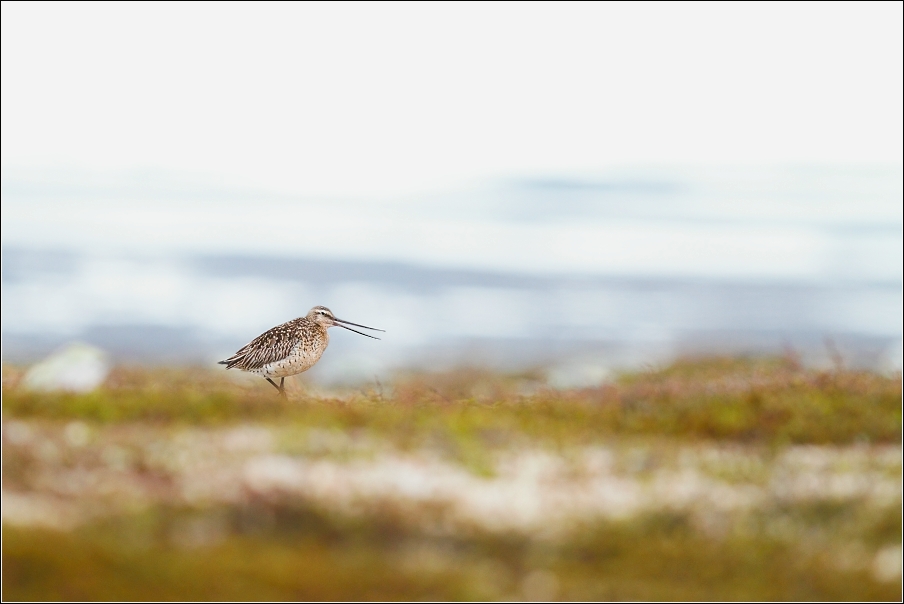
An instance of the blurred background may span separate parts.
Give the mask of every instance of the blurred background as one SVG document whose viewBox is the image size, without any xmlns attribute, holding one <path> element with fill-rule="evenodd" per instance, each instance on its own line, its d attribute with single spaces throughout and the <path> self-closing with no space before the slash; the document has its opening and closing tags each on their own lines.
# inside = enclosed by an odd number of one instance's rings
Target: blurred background
<svg viewBox="0 0 904 604">
<path fill-rule="evenodd" d="M 560 385 L 598 384 L 612 369 L 656 362 L 687 352 L 780 352 L 794 349 L 807 363 L 827 364 L 834 348 L 852 365 L 891 371 L 901 367 L 902 304 L 901 35 L 898 5 L 521 5 L 180 5 L 34 5 L 4 3 L 2 115 L 2 335 L 5 362 L 32 362 L 72 339 L 99 346 L 123 363 L 210 363 L 224 357 L 266 329 L 326 304 L 340 317 L 388 330 L 380 344 L 345 332 L 334 335 L 330 352 L 305 378 L 325 384 L 374 380 L 401 367 L 454 365 L 466 361 L 502 368 L 545 366 Z"/>
<path fill-rule="evenodd" d="M 902 3 L 2 3 L 1 48 L 3 599 L 23 601 L 249 600 L 901 601 L 902 147 Z M 342 319 L 387 330 L 381 342 L 337 329 L 321 362 L 288 385 L 284 401 L 262 379 L 215 365 L 266 329 L 305 314 L 323 304 Z"/>
</svg>

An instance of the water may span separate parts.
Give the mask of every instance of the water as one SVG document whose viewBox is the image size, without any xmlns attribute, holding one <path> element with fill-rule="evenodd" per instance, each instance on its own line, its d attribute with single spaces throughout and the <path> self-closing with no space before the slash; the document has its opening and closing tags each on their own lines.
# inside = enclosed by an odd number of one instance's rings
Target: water
<svg viewBox="0 0 904 604">
<path fill-rule="evenodd" d="M 562 178 L 529 178 L 483 183 L 453 191 L 400 199 L 346 199 L 304 198 L 216 187 L 154 174 L 96 177 L 74 174 L 3 174 L 3 347 L 5 360 L 30 361 L 73 338 L 99 345 L 125 361 L 209 363 L 227 355 L 264 330 L 324 303 L 341 318 L 388 330 L 382 343 L 334 329 L 330 350 L 309 376 L 327 382 L 372 379 L 400 367 L 477 363 L 510 369 L 544 365 L 564 385 L 603 380 L 612 368 L 654 362 L 685 352 L 780 352 L 794 349 L 811 363 L 828 363 L 840 352 L 844 362 L 888 370 L 901 366 L 902 301 L 901 170 L 886 168 L 782 168 L 734 169 L 647 169 Z"/>
</svg>

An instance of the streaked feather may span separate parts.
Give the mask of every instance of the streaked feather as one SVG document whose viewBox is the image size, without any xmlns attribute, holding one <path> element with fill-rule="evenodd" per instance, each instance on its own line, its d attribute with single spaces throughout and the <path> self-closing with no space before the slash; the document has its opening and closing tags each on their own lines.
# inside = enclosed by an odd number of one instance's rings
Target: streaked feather
<svg viewBox="0 0 904 604">
<path fill-rule="evenodd" d="M 254 339 L 237 351 L 234 355 L 219 364 L 225 364 L 227 369 L 235 368 L 247 371 L 259 369 L 268 364 L 280 361 L 287 358 L 298 343 L 311 338 L 311 332 L 324 329 L 303 316 L 272 328 Z"/>
</svg>

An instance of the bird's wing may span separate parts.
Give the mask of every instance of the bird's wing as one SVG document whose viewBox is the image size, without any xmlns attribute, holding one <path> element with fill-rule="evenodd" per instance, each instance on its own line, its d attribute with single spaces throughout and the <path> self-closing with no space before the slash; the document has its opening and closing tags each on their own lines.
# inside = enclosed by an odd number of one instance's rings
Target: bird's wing
<svg viewBox="0 0 904 604">
<path fill-rule="evenodd" d="M 225 364 L 227 369 L 236 368 L 244 370 L 252 370 L 288 357 L 298 340 L 297 333 L 297 324 L 299 318 L 268 330 L 254 339 L 239 350 L 231 357 L 219 363 Z"/>
</svg>

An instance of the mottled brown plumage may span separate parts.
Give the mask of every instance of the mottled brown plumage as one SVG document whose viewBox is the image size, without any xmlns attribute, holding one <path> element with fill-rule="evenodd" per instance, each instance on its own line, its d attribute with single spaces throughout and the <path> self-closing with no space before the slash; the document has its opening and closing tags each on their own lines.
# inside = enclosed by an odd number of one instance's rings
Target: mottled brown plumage
<svg viewBox="0 0 904 604">
<path fill-rule="evenodd" d="M 260 371 L 266 366 L 288 358 L 295 347 L 300 343 L 303 348 L 313 350 L 316 346 L 318 340 L 328 340 L 327 329 L 318 323 L 310 321 L 305 317 L 300 317 L 268 330 L 243 347 L 225 362 L 227 369 L 237 368 L 246 371 Z M 281 377 L 276 374 L 272 377 Z"/>
<path fill-rule="evenodd" d="M 350 328 L 346 324 L 378 331 L 384 331 L 337 319 L 327 307 L 316 306 L 304 317 L 298 318 L 275 327 L 265 332 L 248 343 L 227 359 L 218 363 L 226 365 L 226 369 L 237 369 L 260 375 L 276 387 L 281 395 L 286 396 L 283 386 L 285 377 L 304 372 L 315 364 L 321 357 L 329 342 L 328 327 L 339 326 L 369 337 L 374 337 Z M 278 376 L 281 380 L 278 386 L 272 379 Z"/>
</svg>

